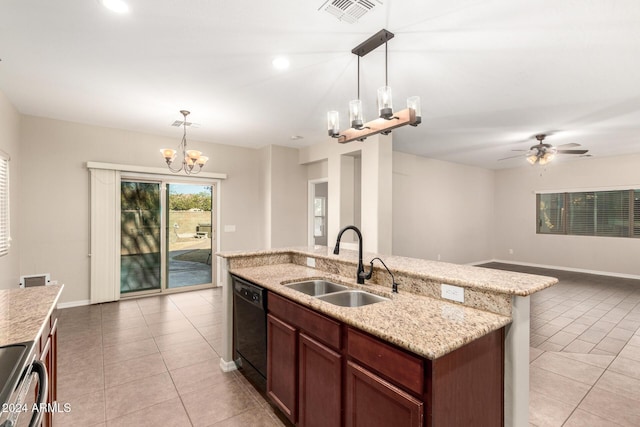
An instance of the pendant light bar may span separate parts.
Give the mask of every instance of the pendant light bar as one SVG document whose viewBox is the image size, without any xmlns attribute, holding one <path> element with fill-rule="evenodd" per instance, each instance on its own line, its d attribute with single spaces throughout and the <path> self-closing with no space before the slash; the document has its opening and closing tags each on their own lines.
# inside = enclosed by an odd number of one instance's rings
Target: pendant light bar
<svg viewBox="0 0 640 427">
<path fill-rule="evenodd" d="M 328 111 L 327 116 L 328 136 L 337 139 L 339 143 L 346 143 L 356 140 L 362 141 L 368 137 L 379 133 L 386 135 L 390 133 L 392 129 L 406 125 L 417 126 L 421 123 L 421 113 L 420 98 L 416 96 L 407 99 L 407 108 L 396 113 L 393 112 L 391 89 L 388 85 L 388 40 L 393 38 L 395 34 L 383 29 L 353 49 L 352 53 L 358 56 L 357 69 L 357 99 L 349 101 L 349 117 L 351 128 L 341 132 L 339 128 L 339 111 Z M 379 118 L 364 124 L 362 103 L 360 99 L 360 57 L 364 56 L 382 45 L 385 44 L 385 85 L 379 88 L 377 92 L 377 102 Z"/>
<path fill-rule="evenodd" d="M 336 138 L 339 143 L 346 143 L 358 140 L 362 141 L 368 137 L 380 133 L 387 135 L 391 130 L 408 124 L 416 127 L 420 118 L 416 116 L 416 110 L 407 107 L 406 109 L 396 112 L 393 120 L 387 120 L 382 118 L 378 118 L 372 121 L 365 123 L 361 129 L 350 128 L 340 132 Z"/>
<path fill-rule="evenodd" d="M 390 32 L 385 29 L 383 29 L 378 32 L 362 43 L 354 48 L 351 52 L 356 55 L 362 57 L 379 47 L 383 44 L 394 38 L 394 34 Z"/>
</svg>

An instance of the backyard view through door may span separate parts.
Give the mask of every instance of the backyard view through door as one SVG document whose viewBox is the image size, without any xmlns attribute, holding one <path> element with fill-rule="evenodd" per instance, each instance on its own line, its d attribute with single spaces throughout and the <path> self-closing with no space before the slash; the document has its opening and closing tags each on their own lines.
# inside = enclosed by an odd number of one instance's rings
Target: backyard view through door
<svg viewBox="0 0 640 427">
<path fill-rule="evenodd" d="M 120 240 L 120 294 L 160 292 L 166 289 L 173 289 L 200 285 L 205 286 L 212 283 L 213 255 L 212 248 L 215 248 L 214 205 L 215 184 L 189 184 L 137 179 L 123 179 L 121 183 L 120 212 L 121 231 Z"/>
<path fill-rule="evenodd" d="M 190 184 L 171 183 L 166 185 L 167 191 L 168 208 L 167 229 L 167 288 L 174 288 L 212 283 L 212 243 L 215 239 L 212 210 L 213 186 Z"/>
</svg>

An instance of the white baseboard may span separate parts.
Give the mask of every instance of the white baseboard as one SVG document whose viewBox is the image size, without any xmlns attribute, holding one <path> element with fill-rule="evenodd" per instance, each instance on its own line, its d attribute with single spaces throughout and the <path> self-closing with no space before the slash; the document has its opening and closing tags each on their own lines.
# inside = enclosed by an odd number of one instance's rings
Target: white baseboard
<svg viewBox="0 0 640 427">
<path fill-rule="evenodd" d="M 230 372 L 236 370 L 237 370 L 237 366 L 235 362 L 233 361 L 226 361 L 222 358 L 220 358 L 220 364 L 219 362 L 220 369 L 224 372 Z"/>
<path fill-rule="evenodd" d="M 602 271 L 568 267 L 552 265 L 540 264 L 533 263 L 519 262 L 508 260 L 494 259 L 490 261 L 485 261 L 485 263 L 492 262 L 525 266 L 558 270 L 565 271 L 584 273 L 589 274 L 606 276 L 623 278 L 640 280 L 640 275 L 635 275 L 631 274 Z"/>
<path fill-rule="evenodd" d="M 492 262 L 498 262 L 492 259 L 491 260 L 477 261 L 465 264 L 468 265 L 475 266 Z"/>
<path fill-rule="evenodd" d="M 60 303 L 57 304 L 57 308 L 60 309 L 76 307 L 81 306 L 85 306 L 90 304 L 90 300 L 77 300 L 79 301 L 75 301 Z"/>
</svg>

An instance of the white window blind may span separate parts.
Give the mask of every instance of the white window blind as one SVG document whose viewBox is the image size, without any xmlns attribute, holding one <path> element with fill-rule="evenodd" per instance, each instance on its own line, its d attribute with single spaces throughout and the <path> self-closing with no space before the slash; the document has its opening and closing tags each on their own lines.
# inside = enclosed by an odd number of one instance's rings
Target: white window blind
<svg viewBox="0 0 640 427">
<path fill-rule="evenodd" d="M 9 157 L 0 152 L 0 256 L 8 254 L 10 243 L 10 226 L 9 203 Z"/>
</svg>

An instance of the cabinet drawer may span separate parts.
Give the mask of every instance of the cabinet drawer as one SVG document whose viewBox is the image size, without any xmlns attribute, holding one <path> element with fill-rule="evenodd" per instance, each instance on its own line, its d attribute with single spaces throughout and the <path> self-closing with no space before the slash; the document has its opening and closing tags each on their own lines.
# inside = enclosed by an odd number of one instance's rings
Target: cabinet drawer
<svg viewBox="0 0 640 427">
<path fill-rule="evenodd" d="M 308 309 L 296 303 L 279 296 L 274 293 L 269 293 L 268 308 L 269 312 L 302 330 L 331 347 L 335 349 L 340 349 L 341 335 L 341 329 L 339 323 L 329 318 Z"/>
<path fill-rule="evenodd" d="M 393 380 L 393 382 L 419 395 L 423 394 L 424 386 L 424 361 L 421 359 L 385 343 L 375 338 L 351 328 L 347 328 L 347 352 L 348 356 L 358 361 L 388 378 Z"/>
</svg>

